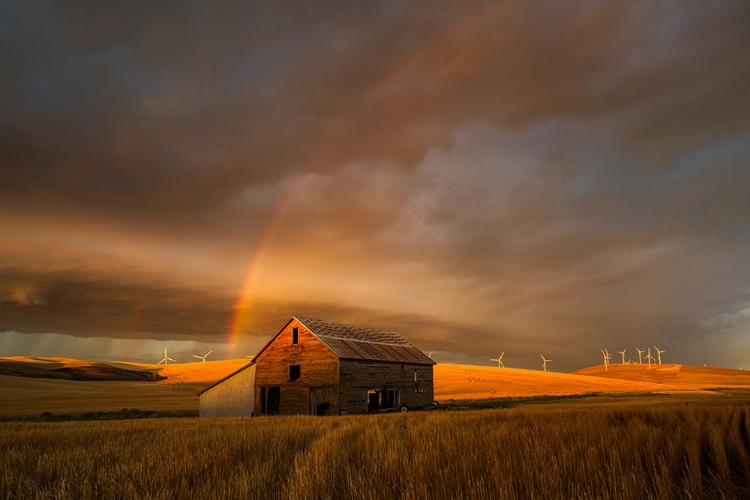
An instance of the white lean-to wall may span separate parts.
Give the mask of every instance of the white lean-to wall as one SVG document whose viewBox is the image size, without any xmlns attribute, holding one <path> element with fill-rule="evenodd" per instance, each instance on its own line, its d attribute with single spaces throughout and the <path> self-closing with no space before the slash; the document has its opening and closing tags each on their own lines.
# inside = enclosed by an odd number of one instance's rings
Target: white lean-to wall
<svg viewBox="0 0 750 500">
<path fill-rule="evenodd" d="M 199 405 L 199 411 L 200 417 L 228 417 L 251 416 L 254 411 L 254 399 L 255 365 L 253 364 L 204 392 L 200 394 Z"/>
</svg>

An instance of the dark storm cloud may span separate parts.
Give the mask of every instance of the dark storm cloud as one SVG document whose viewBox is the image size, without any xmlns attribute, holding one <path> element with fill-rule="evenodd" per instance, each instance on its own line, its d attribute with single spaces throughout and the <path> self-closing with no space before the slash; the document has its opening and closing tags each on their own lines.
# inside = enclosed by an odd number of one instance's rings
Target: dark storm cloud
<svg viewBox="0 0 750 500">
<path fill-rule="evenodd" d="M 429 148 L 447 139 L 460 124 L 479 120 L 513 128 L 552 118 L 594 118 L 632 111 L 621 140 L 651 154 L 674 156 L 686 146 L 747 125 L 747 94 L 741 82 L 748 81 L 746 3 L 728 3 L 718 7 L 651 6 L 628 2 L 605 5 L 577 5 L 468 4 L 461 8 L 435 6 L 426 14 L 416 6 L 337 5 L 289 6 L 243 4 L 230 9 L 183 2 L 175 4 L 63 5 L 6 6 L 3 56 L 15 69 L 4 84 L 0 150 L 5 204 L 33 197 L 35 204 L 53 204 L 79 211 L 97 210 L 106 216 L 149 218 L 166 222 L 156 229 L 195 231 L 229 215 L 225 203 L 253 184 L 271 182 L 298 170 L 331 172 L 350 162 L 388 160 L 414 167 Z"/>
<path fill-rule="evenodd" d="M 150 260 L 139 258 L 137 253 L 113 253 L 99 242 L 85 241 L 82 246 L 63 244 L 51 247 L 32 240 L 25 241 L 28 245 L 19 249 L 6 241 L 0 244 L 0 331 L 15 330 L 21 332 L 53 332 L 81 336 L 149 338 L 207 338 L 223 335 L 231 318 L 234 298 L 224 285 L 194 269 L 189 273 L 180 273 L 154 258 Z M 179 254 L 171 253 L 170 259 L 184 259 Z M 51 233 L 50 238 L 60 241 L 59 233 Z M 144 252 L 149 255 L 154 249 Z M 113 242 L 117 248 L 121 243 Z"/>
</svg>

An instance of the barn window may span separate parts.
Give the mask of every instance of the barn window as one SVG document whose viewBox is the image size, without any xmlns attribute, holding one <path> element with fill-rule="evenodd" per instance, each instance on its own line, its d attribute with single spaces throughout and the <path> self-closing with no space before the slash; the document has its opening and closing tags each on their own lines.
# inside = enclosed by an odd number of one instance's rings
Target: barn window
<svg viewBox="0 0 750 500">
<path fill-rule="evenodd" d="M 290 365 L 289 368 L 289 381 L 294 381 L 300 379 L 301 369 L 300 365 Z"/>
<path fill-rule="evenodd" d="M 392 389 L 387 389 L 381 392 L 381 408 L 394 408 L 400 404 L 400 391 Z"/>
<path fill-rule="evenodd" d="M 368 412 L 375 412 L 381 409 L 388 409 L 398 407 L 401 403 L 401 391 L 397 389 L 384 389 L 380 390 L 376 389 L 371 389 L 367 391 L 367 404 Z"/>
<path fill-rule="evenodd" d="M 297 327 L 294 327 L 292 330 L 292 344 L 298 344 L 299 342 L 299 331 Z"/>
</svg>

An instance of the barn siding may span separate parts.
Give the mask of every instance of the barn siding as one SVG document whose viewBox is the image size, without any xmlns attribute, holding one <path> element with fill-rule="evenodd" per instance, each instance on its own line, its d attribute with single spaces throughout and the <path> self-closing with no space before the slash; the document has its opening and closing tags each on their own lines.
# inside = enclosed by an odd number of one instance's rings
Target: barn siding
<svg viewBox="0 0 750 500">
<path fill-rule="evenodd" d="M 433 379 L 433 365 L 419 365 L 404 363 L 390 363 L 359 360 L 340 360 L 340 374 L 339 409 L 344 413 L 363 413 L 368 411 L 367 393 L 369 389 L 379 390 L 388 389 L 400 389 L 400 406 L 411 406 L 428 405 L 434 400 Z M 414 381 L 414 371 L 417 371 L 417 385 Z"/>
<path fill-rule="evenodd" d="M 339 359 L 333 352 L 297 320 L 293 319 L 255 360 L 256 372 L 256 389 L 255 399 L 256 415 L 261 413 L 261 387 L 280 387 L 280 414 L 310 414 L 310 390 L 323 387 L 332 387 L 331 395 L 333 400 L 329 401 L 331 413 L 338 414 L 338 383 Z M 289 381 L 289 365 L 301 365 L 300 379 L 294 381 Z M 292 343 L 292 331 L 295 327 L 299 329 L 299 341 L 296 345 Z"/>
<path fill-rule="evenodd" d="M 254 393 L 255 377 L 255 366 L 251 365 L 215 386 L 200 394 L 199 401 L 199 417 L 230 417 L 253 416 L 255 397 Z"/>
</svg>

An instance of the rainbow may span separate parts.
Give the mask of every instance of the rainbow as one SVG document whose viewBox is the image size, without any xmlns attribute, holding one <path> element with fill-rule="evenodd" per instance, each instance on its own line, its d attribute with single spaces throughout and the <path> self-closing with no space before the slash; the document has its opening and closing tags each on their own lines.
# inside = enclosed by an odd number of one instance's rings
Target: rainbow
<svg viewBox="0 0 750 500">
<path fill-rule="evenodd" d="M 434 37 L 426 43 L 410 57 L 387 75 L 368 95 L 369 101 L 381 97 L 394 87 L 406 75 L 415 69 L 429 58 L 443 50 L 445 45 L 453 38 L 457 37 L 462 31 L 469 31 L 480 23 L 504 10 L 508 10 L 508 5 L 491 3 L 485 7 L 480 7 L 468 15 L 461 21 L 456 23 L 441 34 Z"/>
<path fill-rule="evenodd" d="M 243 323 L 251 307 L 253 287 L 257 271 L 261 266 L 264 256 L 272 241 L 281 220 L 288 209 L 296 193 L 304 182 L 307 176 L 300 176 L 292 185 L 269 222 L 267 227 L 251 259 L 246 276 L 243 283 L 240 294 L 234 305 L 234 313 L 228 338 L 229 350 L 230 354 L 234 354 L 237 339 L 241 332 Z"/>
</svg>

